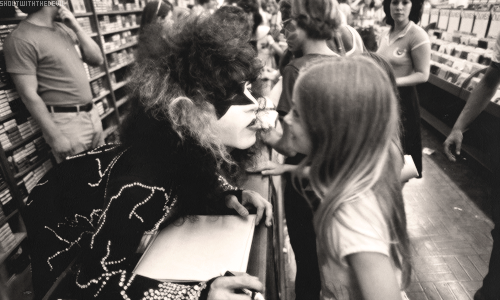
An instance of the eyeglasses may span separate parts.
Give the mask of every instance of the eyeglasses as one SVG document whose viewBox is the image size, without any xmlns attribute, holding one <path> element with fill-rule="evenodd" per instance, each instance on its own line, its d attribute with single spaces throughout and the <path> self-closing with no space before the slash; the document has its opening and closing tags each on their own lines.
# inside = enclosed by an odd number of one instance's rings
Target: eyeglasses
<svg viewBox="0 0 500 300">
<path fill-rule="evenodd" d="M 289 18 L 281 22 L 281 28 L 288 31 L 289 32 L 293 32 L 297 29 L 296 28 L 292 22 L 293 18 Z"/>
</svg>

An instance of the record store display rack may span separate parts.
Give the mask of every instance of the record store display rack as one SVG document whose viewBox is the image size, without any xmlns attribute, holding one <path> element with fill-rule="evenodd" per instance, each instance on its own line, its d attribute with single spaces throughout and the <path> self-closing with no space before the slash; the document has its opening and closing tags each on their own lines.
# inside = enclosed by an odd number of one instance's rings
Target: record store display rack
<svg viewBox="0 0 500 300">
<path fill-rule="evenodd" d="M 40 128 L 27 111 L 5 69 L 5 59 L 3 51 L 3 42 L 7 36 L 25 16 L 20 11 L 1 8 L 0 17 L 0 187 L 0 299 L 5 300 L 31 299 L 33 295 L 30 290 L 31 280 L 29 258 L 26 252 L 26 230 L 20 212 L 26 202 L 28 194 L 38 181 L 55 163 L 49 147 L 45 142 Z M 84 64 L 93 96 L 93 100 L 100 114 L 107 142 L 114 142 L 118 140 L 117 127 L 122 121 L 127 109 L 127 96 L 125 88 L 128 78 L 128 69 L 134 61 L 135 48 L 137 41 L 141 14 L 146 2 L 142 0 L 118 0 L 71 0 L 67 5 L 83 28 L 100 45 L 105 62 L 99 67 L 92 67 Z"/>
<path fill-rule="evenodd" d="M 430 74 L 428 82 L 417 86 L 420 96 L 420 110 L 422 119 L 433 127 L 444 136 L 448 135 L 474 88 L 478 85 L 490 63 L 494 54 L 493 50 L 497 37 L 500 32 L 500 0 L 470 0 L 467 7 L 456 7 L 451 4 L 444 4 L 437 7 L 425 8 L 422 15 L 421 26 L 428 29 L 431 45 L 431 60 Z M 500 170 L 500 158 L 498 151 L 500 144 L 498 137 L 500 133 L 500 88 L 495 94 L 485 109 L 471 125 L 464 134 L 464 139 L 461 150 L 492 173 L 497 174 Z"/>
</svg>

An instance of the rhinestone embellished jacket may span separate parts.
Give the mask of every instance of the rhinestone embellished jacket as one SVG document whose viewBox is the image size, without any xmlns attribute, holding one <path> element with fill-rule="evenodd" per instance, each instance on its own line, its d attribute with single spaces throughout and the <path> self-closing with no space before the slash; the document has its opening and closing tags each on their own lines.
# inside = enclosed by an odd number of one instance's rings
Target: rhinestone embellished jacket
<svg viewBox="0 0 500 300">
<path fill-rule="evenodd" d="M 206 176 L 207 172 L 196 172 L 196 162 L 187 161 L 186 156 L 174 155 L 161 163 L 132 149 L 125 149 L 119 145 L 107 145 L 71 158 L 56 167 L 43 177 L 30 194 L 23 215 L 27 228 L 32 266 L 35 297 L 41 299 L 57 278 L 76 257 L 72 275 L 68 276 L 72 287 L 64 288 L 71 299 L 199 299 L 206 283 L 181 284 L 165 283 L 131 273 L 141 255 L 136 252 L 144 234 L 158 229 L 172 221 L 177 207 L 190 195 L 195 198 L 197 190 L 208 183 L 215 183 L 220 196 L 235 189 L 220 176 Z M 193 214 L 201 212 L 199 207 Z"/>
</svg>

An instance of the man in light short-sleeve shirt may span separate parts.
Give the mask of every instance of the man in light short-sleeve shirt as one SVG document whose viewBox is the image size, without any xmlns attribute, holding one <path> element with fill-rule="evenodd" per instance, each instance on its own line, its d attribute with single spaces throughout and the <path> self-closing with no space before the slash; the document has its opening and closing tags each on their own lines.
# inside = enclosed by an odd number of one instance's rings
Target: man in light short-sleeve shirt
<svg viewBox="0 0 500 300">
<path fill-rule="evenodd" d="M 66 157 L 100 145 L 104 143 L 103 131 L 99 114 L 92 101 L 92 95 L 86 73 L 81 60 L 96 66 L 102 64 L 103 58 L 99 46 L 83 30 L 71 12 L 64 7 L 59 8 L 55 6 L 23 6 L 21 1 L 18 8 L 29 14 L 6 39 L 4 45 L 7 69 L 13 80 L 24 104 L 40 126 L 46 141 L 51 147 L 56 160 L 60 162 Z M 54 22 L 58 15 L 68 26 L 60 22 Z"/>
<path fill-rule="evenodd" d="M 486 107 L 496 92 L 500 85 L 500 32 L 494 46 L 494 53 L 491 63 L 484 76 L 476 87 L 472 92 L 462 112 L 456 122 L 450 134 L 444 143 L 445 153 L 451 161 L 457 160 L 449 148 L 455 144 L 455 154 L 460 154 L 463 137 L 463 132 Z M 483 281 L 483 286 L 478 290 L 474 296 L 474 300 L 496 300 L 500 299 L 500 192 L 496 191 L 493 206 L 492 218 L 495 226 L 491 233 L 493 240 L 493 246 L 489 264 L 489 270 Z M 495 171 L 496 182 L 500 182 L 499 174 L 499 170 Z"/>
</svg>

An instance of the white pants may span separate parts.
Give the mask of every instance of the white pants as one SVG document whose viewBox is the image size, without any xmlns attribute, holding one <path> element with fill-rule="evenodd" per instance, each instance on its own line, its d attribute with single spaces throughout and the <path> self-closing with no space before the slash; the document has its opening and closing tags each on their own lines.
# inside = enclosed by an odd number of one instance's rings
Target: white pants
<svg viewBox="0 0 500 300">
<path fill-rule="evenodd" d="M 78 112 L 61 113 L 51 112 L 51 116 L 53 121 L 60 130 L 63 135 L 70 140 L 73 146 L 73 151 L 72 155 L 97 147 L 104 144 L 104 135 L 101 120 L 97 110 L 94 106 L 89 112 L 82 111 Z M 64 159 L 55 154 L 56 161 L 59 163 Z"/>
</svg>

